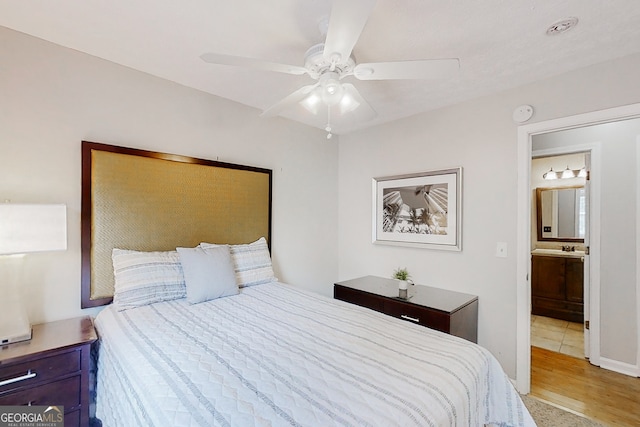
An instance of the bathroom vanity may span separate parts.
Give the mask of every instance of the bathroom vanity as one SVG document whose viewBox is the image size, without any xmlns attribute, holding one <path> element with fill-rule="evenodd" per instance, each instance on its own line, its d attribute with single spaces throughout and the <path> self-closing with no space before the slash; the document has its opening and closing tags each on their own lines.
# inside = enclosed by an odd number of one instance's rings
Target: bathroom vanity
<svg viewBox="0 0 640 427">
<path fill-rule="evenodd" d="M 539 250 L 532 251 L 532 314 L 544 316 L 575 322 L 582 323 L 584 319 L 584 252 L 566 252 L 559 250 Z"/>
<path fill-rule="evenodd" d="M 580 323 L 584 322 L 584 260 L 585 252 L 579 249 L 584 249 L 587 213 L 585 189 L 583 185 L 573 186 L 542 188 L 536 188 L 536 202 L 537 244 L 541 242 L 556 249 L 545 249 L 539 248 L 532 251 L 531 283 L 532 297 L 532 314 L 555 318 Z"/>
</svg>

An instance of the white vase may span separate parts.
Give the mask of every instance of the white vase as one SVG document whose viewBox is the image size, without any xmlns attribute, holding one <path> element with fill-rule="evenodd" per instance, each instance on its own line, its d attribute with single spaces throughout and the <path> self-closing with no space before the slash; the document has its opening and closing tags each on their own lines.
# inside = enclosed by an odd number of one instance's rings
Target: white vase
<svg viewBox="0 0 640 427">
<path fill-rule="evenodd" d="M 399 298 L 403 299 L 407 299 L 408 297 L 408 282 L 405 280 L 398 280 L 399 284 Z"/>
</svg>

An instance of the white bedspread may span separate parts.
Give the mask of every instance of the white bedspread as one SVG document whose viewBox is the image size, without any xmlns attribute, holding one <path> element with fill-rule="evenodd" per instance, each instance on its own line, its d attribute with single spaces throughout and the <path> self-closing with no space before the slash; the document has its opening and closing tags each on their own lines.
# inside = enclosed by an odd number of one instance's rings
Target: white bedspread
<svg viewBox="0 0 640 427">
<path fill-rule="evenodd" d="M 108 307 L 97 316 L 96 325 L 100 338 L 97 393 L 97 415 L 105 427 L 126 426 L 386 426 L 481 426 L 486 423 L 507 426 L 534 426 L 532 419 L 495 358 L 486 350 L 470 342 L 343 302 L 330 299 L 283 284 L 268 284 L 242 289 L 240 294 L 190 306 L 185 299 L 160 303 L 120 312 Z"/>
</svg>

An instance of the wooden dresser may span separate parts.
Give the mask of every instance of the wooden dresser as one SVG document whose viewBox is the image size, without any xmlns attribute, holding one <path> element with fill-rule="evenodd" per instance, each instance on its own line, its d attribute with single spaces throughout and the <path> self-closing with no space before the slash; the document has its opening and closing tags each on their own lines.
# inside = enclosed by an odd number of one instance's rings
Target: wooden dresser
<svg viewBox="0 0 640 427">
<path fill-rule="evenodd" d="M 64 406 L 65 427 L 89 426 L 89 373 L 91 345 L 97 338 L 90 316 L 41 324 L 33 326 L 32 340 L 6 345 L 0 347 L 0 405 L 41 405 Z"/>
<path fill-rule="evenodd" d="M 398 298 L 398 284 L 396 280 L 373 276 L 366 276 L 360 278 L 334 283 L 334 298 L 378 311 L 383 313 L 463 338 L 477 343 L 478 296 L 450 291 L 437 288 L 419 285 L 410 285 L 408 291 L 408 300 Z"/>
</svg>

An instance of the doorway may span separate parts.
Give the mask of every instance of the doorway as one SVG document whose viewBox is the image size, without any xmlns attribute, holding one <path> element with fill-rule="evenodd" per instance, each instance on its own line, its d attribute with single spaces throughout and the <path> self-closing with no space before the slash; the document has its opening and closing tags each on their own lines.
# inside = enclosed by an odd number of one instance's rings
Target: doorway
<svg viewBox="0 0 640 427">
<path fill-rule="evenodd" d="M 540 348 L 578 358 L 589 358 L 589 317 L 590 295 L 589 230 L 590 198 L 591 146 L 570 146 L 576 141 L 582 141 L 582 137 L 574 138 L 561 132 L 533 136 L 532 144 L 531 177 L 532 196 L 531 233 L 531 287 L 532 291 L 531 330 L 531 345 Z"/>
<path fill-rule="evenodd" d="M 614 123 L 640 117 L 640 103 L 628 106 L 522 126 L 518 129 L 518 226 L 517 265 L 517 347 L 516 386 L 519 392 L 525 394 L 530 391 L 531 347 L 530 348 L 531 320 L 530 310 L 531 304 L 530 266 L 531 246 L 531 161 L 533 136 L 566 130 L 583 128 L 594 125 Z M 592 363 L 608 369 L 635 376 L 640 375 L 638 364 L 640 357 L 640 314 L 637 308 L 640 302 L 640 289 L 637 271 L 634 267 L 633 281 L 626 280 L 626 298 L 621 298 L 622 304 L 632 304 L 631 318 L 625 319 L 627 337 L 622 337 L 618 328 L 606 336 L 607 358 L 601 358 L 600 313 L 599 300 L 591 298 L 592 302 L 589 308 L 590 317 L 590 338 L 588 346 Z M 599 241 L 591 242 L 590 261 L 595 267 L 591 269 L 591 284 L 590 295 L 600 295 L 600 260 Z M 597 211 L 592 216 L 591 230 L 595 230 L 592 236 L 599 236 L 601 220 Z M 633 174 L 627 173 L 627 178 L 637 182 L 636 165 L 638 161 L 634 150 L 633 160 Z M 633 232 L 633 255 L 640 254 L 640 245 Z M 591 181 L 593 195 L 601 194 L 598 180 Z M 633 206 L 632 214 L 636 219 L 634 230 L 640 222 L 637 206 Z M 639 186 L 634 186 L 633 200 L 638 200 Z M 613 348 L 615 338 L 624 343 L 618 348 Z M 631 263 L 635 267 L 640 256 Z M 592 161 L 597 162 L 597 156 L 593 156 Z M 609 290 L 605 297 L 611 298 Z M 619 334 L 613 338 L 609 335 Z"/>
</svg>

